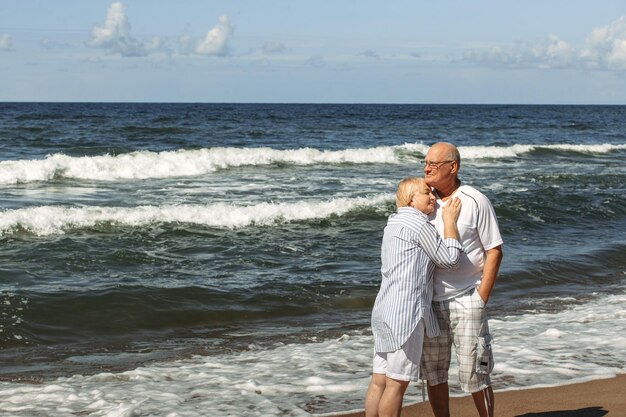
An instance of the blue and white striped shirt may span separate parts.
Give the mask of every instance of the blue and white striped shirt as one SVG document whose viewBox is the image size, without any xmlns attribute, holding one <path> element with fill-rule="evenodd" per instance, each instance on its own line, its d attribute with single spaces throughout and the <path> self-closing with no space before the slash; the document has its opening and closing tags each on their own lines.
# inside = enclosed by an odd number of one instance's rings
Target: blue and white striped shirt
<svg viewBox="0 0 626 417">
<path fill-rule="evenodd" d="M 381 250 L 382 280 L 372 313 L 372 329 L 375 340 L 375 351 L 380 352 L 392 352 L 400 349 L 410 336 L 421 319 L 425 320 L 426 332 L 429 337 L 439 335 L 439 329 L 437 322 L 431 315 L 431 304 L 433 293 L 433 276 L 435 267 L 454 269 L 458 264 L 462 247 L 456 239 L 441 239 L 434 226 L 428 222 L 427 216 L 412 207 L 401 207 L 396 214 L 390 216 L 384 232 Z"/>
</svg>

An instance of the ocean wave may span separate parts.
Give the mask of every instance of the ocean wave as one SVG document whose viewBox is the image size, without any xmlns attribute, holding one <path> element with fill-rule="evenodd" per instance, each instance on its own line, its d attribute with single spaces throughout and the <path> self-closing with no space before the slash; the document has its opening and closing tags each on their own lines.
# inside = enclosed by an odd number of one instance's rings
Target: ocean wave
<svg viewBox="0 0 626 417">
<path fill-rule="evenodd" d="M 333 216 L 341 216 L 358 209 L 375 209 L 394 200 L 392 195 L 378 195 L 373 197 L 341 198 L 325 201 L 302 201 L 290 203 L 261 203 L 249 206 L 241 206 L 225 203 L 220 203 L 205 205 L 178 205 L 119 207 L 88 206 L 80 207 L 44 206 L 0 211 L 0 236 L 12 235 L 21 232 L 42 236 L 65 233 L 70 230 L 109 226 L 114 227 L 139 227 L 156 224 L 171 223 L 182 223 L 210 227 L 232 229 L 250 226 L 269 226 L 287 222 L 323 219 Z"/>
<path fill-rule="evenodd" d="M 19 381 L 0 384 L 0 407 L 15 416 L 84 414 L 84 410 L 98 409 L 100 415 L 172 415 L 176 413 L 188 416 L 217 415 L 249 415 L 252 409 L 260 415 L 318 415 L 323 412 L 351 409 L 362 406 L 362 397 L 370 378 L 369 367 L 373 342 L 372 335 L 354 332 L 330 339 L 314 338 L 291 344 L 283 338 L 275 338 L 275 344 L 266 347 L 251 342 L 245 350 L 226 350 L 211 355 L 199 354 L 174 360 L 162 360 L 151 363 L 136 352 L 85 354 L 78 353 L 64 361 L 64 366 L 74 363 L 110 363 L 124 358 L 137 361 L 134 369 L 102 372 L 92 375 L 78 373 L 34 384 Z M 537 313 L 492 317 L 489 325 L 494 336 L 493 346 L 499 357 L 493 376 L 495 385 L 505 388 L 512 388 L 567 384 L 580 380 L 612 376 L 623 371 L 622 365 L 626 359 L 626 318 L 623 307 L 626 295 L 621 291 L 613 295 L 595 297 L 588 302 L 559 312 Z M 419 401 L 418 390 L 410 390 L 406 401 Z M 458 365 L 452 363 L 449 375 L 457 375 Z M 453 394 L 459 394 L 458 383 L 452 383 Z M 606 339 L 601 334 L 612 335 Z"/>
<path fill-rule="evenodd" d="M 397 163 L 398 159 L 394 152 L 394 147 L 379 147 L 363 149 L 348 149 L 335 151 L 304 148 L 289 150 L 280 150 L 263 147 L 261 148 L 216 148 L 192 150 L 165 151 L 161 152 L 139 151 L 114 156 L 110 155 L 73 157 L 62 154 L 53 154 L 42 160 L 21 160 L 0 162 L 0 184 L 28 183 L 38 181 L 47 181 L 57 178 L 96 180 L 107 181 L 196 176 L 214 172 L 221 169 L 244 166 L 259 166 L 285 163 L 297 165 L 306 165 L 336 163 L 366 164 L 371 163 Z"/>
<path fill-rule="evenodd" d="M 493 146 L 462 146 L 458 148 L 462 159 L 488 159 L 511 158 L 541 150 L 575 152 L 587 154 L 605 154 L 620 150 L 626 150 L 626 144 L 603 144 L 553 144 L 537 145 L 515 144 L 507 147 Z"/>
<path fill-rule="evenodd" d="M 324 164 L 399 164 L 407 157 L 423 157 L 429 146 L 422 143 L 406 143 L 402 145 L 338 150 L 322 150 L 311 148 L 303 148 L 282 150 L 265 147 L 255 148 L 232 148 L 222 147 L 192 150 L 182 150 L 157 152 L 147 151 L 138 151 L 117 155 L 109 155 L 74 157 L 63 154 L 52 154 L 41 160 L 20 160 L 0 161 L 0 185 L 7 185 L 59 179 L 73 179 L 107 181 L 136 180 L 192 176 L 197 176 L 215 172 L 219 170 L 244 166 L 265 166 L 277 164 L 309 165 Z M 602 154 L 626 149 L 626 144 L 591 144 L 583 145 L 569 144 L 533 145 L 515 144 L 510 146 L 460 146 L 459 151 L 464 160 L 512 158 L 538 150 L 569 151 L 592 154 Z"/>
</svg>

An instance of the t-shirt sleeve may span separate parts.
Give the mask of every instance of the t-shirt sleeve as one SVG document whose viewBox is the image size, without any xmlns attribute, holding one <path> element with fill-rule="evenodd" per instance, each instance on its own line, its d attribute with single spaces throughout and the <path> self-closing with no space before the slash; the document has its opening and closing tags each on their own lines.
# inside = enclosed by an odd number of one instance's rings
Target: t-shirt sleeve
<svg viewBox="0 0 626 417">
<path fill-rule="evenodd" d="M 494 248 L 503 244 L 495 211 L 490 201 L 486 196 L 482 195 L 479 200 L 479 212 L 477 228 L 484 250 L 488 250 Z"/>
</svg>

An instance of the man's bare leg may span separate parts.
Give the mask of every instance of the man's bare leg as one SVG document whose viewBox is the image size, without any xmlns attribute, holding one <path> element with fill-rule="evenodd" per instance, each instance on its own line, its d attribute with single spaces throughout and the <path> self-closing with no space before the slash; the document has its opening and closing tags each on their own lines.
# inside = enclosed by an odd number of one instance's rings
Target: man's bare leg
<svg viewBox="0 0 626 417">
<path fill-rule="evenodd" d="M 494 396 L 493 391 L 491 386 L 490 386 L 482 390 L 474 393 L 471 393 L 477 410 L 480 417 L 494 417 Z"/>
<path fill-rule="evenodd" d="M 472 397 L 477 410 L 480 417 L 493 417 L 493 408 L 494 410 L 493 401 L 493 390 L 490 386 L 480 391 L 472 393 Z"/>
<path fill-rule="evenodd" d="M 427 387 L 429 401 L 435 417 L 450 417 L 449 410 L 449 390 L 448 383 L 447 382 L 433 386 L 429 385 Z"/>
</svg>

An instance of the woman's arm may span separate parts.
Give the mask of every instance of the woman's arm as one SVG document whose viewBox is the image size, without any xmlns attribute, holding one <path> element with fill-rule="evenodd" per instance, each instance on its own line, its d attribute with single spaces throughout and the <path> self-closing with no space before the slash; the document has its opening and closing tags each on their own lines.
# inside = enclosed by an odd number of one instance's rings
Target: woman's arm
<svg viewBox="0 0 626 417">
<path fill-rule="evenodd" d="M 460 255 L 462 247 L 458 240 L 450 238 L 442 239 L 437 232 L 434 226 L 427 222 L 422 229 L 419 239 L 419 243 L 425 252 L 429 257 L 438 267 L 446 269 L 453 269 L 457 267 L 460 259 Z"/>
<path fill-rule="evenodd" d="M 457 267 L 460 257 L 460 253 L 462 249 L 460 242 L 460 238 L 457 226 L 457 222 L 461 208 L 461 201 L 457 198 L 453 198 L 442 209 L 442 217 L 444 224 L 444 235 L 445 241 L 439 236 L 434 226 L 428 223 L 424 225 L 420 234 L 420 245 L 425 251 L 432 261 L 439 267 L 446 269 L 453 269 Z"/>
</svg>

